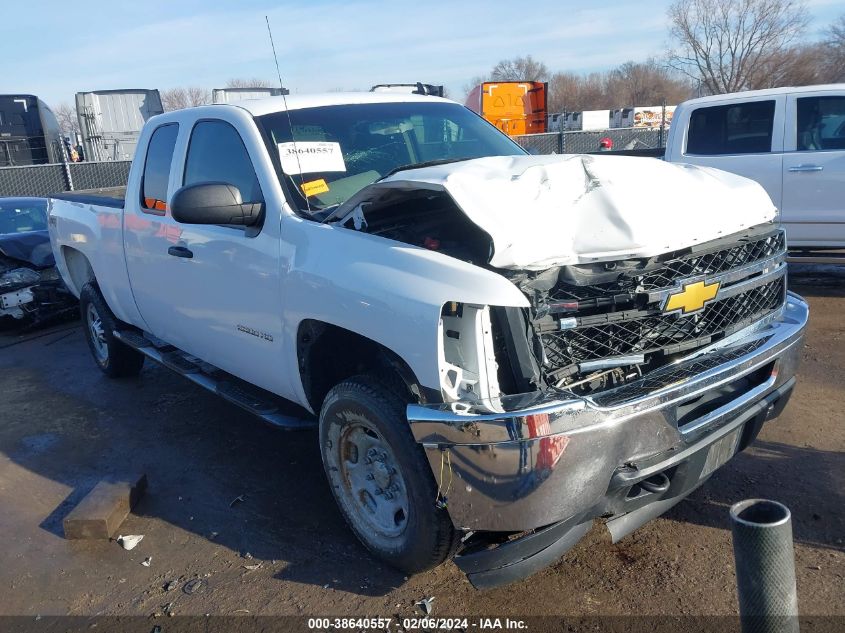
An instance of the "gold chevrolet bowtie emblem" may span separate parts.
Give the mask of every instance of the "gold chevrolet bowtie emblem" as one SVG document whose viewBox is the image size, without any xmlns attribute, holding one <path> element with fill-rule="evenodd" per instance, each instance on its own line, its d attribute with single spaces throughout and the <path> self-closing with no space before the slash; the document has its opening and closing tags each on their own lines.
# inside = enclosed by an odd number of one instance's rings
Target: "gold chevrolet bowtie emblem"
<svg viewBox="0 0 845 633">
<path fill-rule="evenodd" d="M 720 282 L 715 282 L 708 284 L 704 281 L 700 281 L 692 283 L 684 284 L 682 289 L 677 291 L 669 296 L 664 307 L 664 312 L 670 312 L 680 310 L 682 314 L 687 314 L 701 310 L 707 303 L 715 298 L 718 292 L 720 286 Z"/>
</svg>

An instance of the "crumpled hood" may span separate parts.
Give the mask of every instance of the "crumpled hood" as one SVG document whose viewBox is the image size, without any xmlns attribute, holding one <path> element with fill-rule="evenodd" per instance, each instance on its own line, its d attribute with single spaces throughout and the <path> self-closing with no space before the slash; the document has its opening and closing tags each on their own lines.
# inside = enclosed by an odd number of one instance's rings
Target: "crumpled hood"
<svg viewBox="0 0 845 633">
<path fill-rule="evenodd" d="M 23 233 L 0 234 L 0 255 L 26 263 L 38 268 L 44 268 L 54 266 L 55 264 L 48 232 L 43 230 Z"/>
<path fill-rule="evenodd" d="M 701 243 L 773 220 L 777 211 L 763 188 L 754 181 L 719 170 L 683 164 L 674 164 L 651 158 L 598 155 L 496 156 L 400 172 L 372 186 L 378 189 L 420 187 L 446 191 L 469 218 L 490 235 L 495 245 L 491 265 L 498 268 L 540 270 L 555 266 L 638 257 L 649 257 Z M 360 203 L 366 189 L 355 196 Z"/>
</svg>

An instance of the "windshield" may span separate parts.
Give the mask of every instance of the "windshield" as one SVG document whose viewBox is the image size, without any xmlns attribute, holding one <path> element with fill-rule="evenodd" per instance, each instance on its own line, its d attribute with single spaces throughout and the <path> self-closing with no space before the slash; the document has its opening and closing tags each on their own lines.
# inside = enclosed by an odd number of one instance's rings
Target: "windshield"
<svg viewBox="0 0 845 633">
<path fill-rule="evenodd" d="M 283 112 L 257 117 L 270 142 L 269 150 L 279 156 L 282 169 L 280 177 L 287 181 L 300 211 L 315 212 L 344 202 L 363 188 L 401 168 L 419 166 L 432 162 L 449 162 L 489 156 L 520 155 L 526 153 L 521 147 L 477 115 L 458 104 L 434 101 L 415 101 L 411 102 L 354 104 L 290 110 L 290 125 L 287 112 Z"/>
<path fill-rule="evenodd" d="M 0 235 L 5 234 L 23 233 L 33 231 L 43 231 L 47 230 L 46 202 L 31 200 L 20 201 L 10 200 L 0 200 Z"/>
</svg>

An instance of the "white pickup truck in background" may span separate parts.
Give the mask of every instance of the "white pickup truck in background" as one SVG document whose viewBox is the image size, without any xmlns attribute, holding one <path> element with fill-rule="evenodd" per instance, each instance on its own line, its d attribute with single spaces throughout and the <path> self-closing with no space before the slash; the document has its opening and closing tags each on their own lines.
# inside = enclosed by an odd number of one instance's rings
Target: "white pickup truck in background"
<svg viewBox="0 0 845 633">
<path fill-rule="evenodd" d="M 726 172 L 647 159 L 600 156 L 532 156 L 470 110 L 439 97 L 375 92 L 273 98 L 175 111 L 149 119 L 141 135 L 124 198 L 77 192 L 50 200 L 49 231 L 57 266 L 71 291 L 79 297 L 88 342 L 97 365 L 111 377 L 135 376 L 149 357 L 279 427 L 318 429 L 326 477 L 349 527 L 374 554 L 406 572 L 418 572 L 453 557 L 477 587 L 486 587 L 518 579 L 556 561 L 601 518 L 616 541 L 680 501 L 756 437 L 764 422 L 776 418 L 792 393 L 808 311 L 805 301 L 786 290 L 785 242 L 771 200 L 757 183 Z"/>
<path fill-rule="evenodd" d="M 751 178 L 763 186 L 780 212 L 780 220 L 785 228 L 790 249 L 845 249 L 845 84 L 782 88 L 711 96 L 684 102 L 676 109 L 667 142 L 665 157 L 666 161 L 714 167 Z"/>
</svg>

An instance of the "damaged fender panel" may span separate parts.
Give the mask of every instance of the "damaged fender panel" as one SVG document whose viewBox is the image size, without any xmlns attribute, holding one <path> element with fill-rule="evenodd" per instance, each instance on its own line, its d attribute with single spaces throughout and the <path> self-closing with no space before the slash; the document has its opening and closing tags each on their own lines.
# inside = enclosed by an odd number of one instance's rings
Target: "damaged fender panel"
<svg viewBox="0 0 845 633">
<path fill-rule="evenodd" d="M 402 244 L 340 226 L 321 224 L 285 217 L 282 229 L 282 255 L 295 252 L 295 257 L 282 263 L 289 273 L 284 276 L 285 331 L 295 333 L 303 319 L 314 319 L 351 330 L 382 345 L 404 359 L 422 385 L 440 392 L 440 370 L 437 353 L 442 309 L 446 303 L 457 302 L 477 306 L 493 305 L 526 308 L 530 305 L 524 294 L 508 280 L 496 273 L 434 251 Z M 300 382 L 295 353 L 286 373 L 293 381 Z M 291 248 L 302 244 L 320 244 L 320 248 Z M 302 389 L 301 384 L 291 384 L 294 394 Z"/>
<path fill-rule="evenodd" d="M 463 213 L 492 239 L 493 252 L 488 264 L 501 269 L 543 270 L 555 266 L 651 256 L 688 247 L 774 220 L 777 211 L 762 187 L 751 180 L 714 169 L 665 162 L 649 158 L 586 155 L 489 157 L 400 172 L 364 189 L 346 203 L 337 215 L 350 214 L 371 202 L 383 198 L 390 189 L 406 191 L 421 190 L 447 192 Z"/>
</svg>

